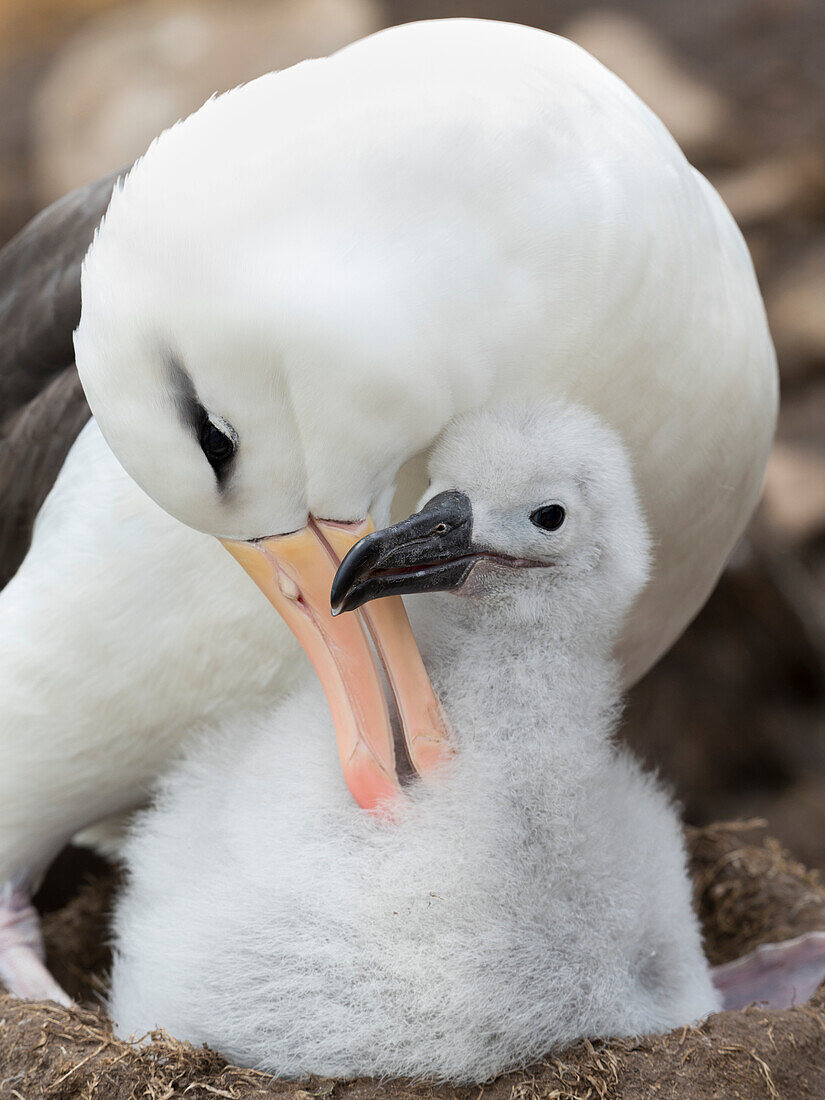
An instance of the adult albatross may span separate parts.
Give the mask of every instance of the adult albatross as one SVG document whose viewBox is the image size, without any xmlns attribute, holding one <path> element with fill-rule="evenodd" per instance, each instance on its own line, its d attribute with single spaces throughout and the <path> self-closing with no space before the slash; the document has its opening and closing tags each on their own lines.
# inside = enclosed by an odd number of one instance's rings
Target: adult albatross
<svg viewBox="0 0 825 1100">
<path fill-rule="evenodd" d="M 402 729 L 413 765 L 422 771 L 445 750 L 438 714 L 400 604 L 383 600 L 356 616 L 329 617 L 327 591 L 337 563 L 374 517 L 384 516 L 401 465 L 427 448 L 454 416 L 507 395 L 565 396 L 591 408 L 618 432 L 630 451 L 656 547 L 652 582 L 624 633 L 622 655 L 628 681 L 637 678 L 675 638 L 705 599 L 756 501 L 775 421 L 777 384 L 774 354 L 747 248 L 719 197 L 683 156 L 661 123 L 617 78 L 564 38 L 511 24 L 449 19 L 398 27 L 220 96 L 160 137 L 115 192 L 85 265 L 75 359 L 98 427 L 87 429 L 71 478 L 61 478 L 38 525 L 41 567 L 10 601 L 18 624 L 51 565 L 50 616 L 60 620 L 75 562 L 94 560 L 98 545 L 81 537 L 86 513 L 100 516 L 97 482 L 82 471 L 102 449 L 98 428 L 129 475 L 166 513 L 225 543 L 285 616 L 320 671 L 333 711 L 347 780 L 361 804 L 372 805 L 395 787 L 394 732 Z M 108 616 L 138 673 L 152 663 L 140 615 L 160 623 L 184 667 L 203 654 L 203 705 L 211 705 L 214 665 L 236 670 L 237 609 L 250 594 L 228 601 L 224 567 L 170 535 L 175 553 L 137 537 L 133 573 L 130 539 L 95 571 L 94 613 Z M 0 830 L 0 881 L 9 881 L 0 927 L 17 960 L 24 892 L 70 828 L 100 812 L 77 776 L 55 796 L 28 757 L 27 743 L 44 744 L 40 716 L 57 712 L 88 670 L 88 653 L 78 644 L 52 687 L 49 660 L 30 659 L 20 707 L 0 717 L 0 755 L 16 761 L 13 788 L 0 768 L 0 800 L 19 808 L 16 833 Z M 105 652 L 95 670 L 96 699 L 124 703 L 91 750 L 85 734 L 63 724 L 49 749 L 53 772 L 65 761 L 94 760 L 95 788 L 142 795 L 124 776 L 122 746 L 140 745 L 146 706 L 181 717 L 168 683 L 155 698 L 109 690 Z M 126 596 L 123 577 L 145 572 L 150 562 L 166 580 L 157 596 Z M 36 828 L 38 853 L 19 853 L 21 813 Z M 179 605 L 199 572 L 194 633 Z M 177 734 L 144 754 L 159 770 Z M 69 512 L 75 525 L 70 543 L 49 534 Z M 124 509 L 96 529 L 109 536 Z"/>
</svg>

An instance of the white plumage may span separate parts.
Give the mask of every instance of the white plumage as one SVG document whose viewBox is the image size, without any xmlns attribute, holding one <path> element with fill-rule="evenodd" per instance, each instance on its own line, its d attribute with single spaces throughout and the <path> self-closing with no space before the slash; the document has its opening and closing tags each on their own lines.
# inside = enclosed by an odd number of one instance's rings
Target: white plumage
<svg viewBox="0 0 825 1100">
<path fill-rule="evenodd" d="M 620 688 L 611 648 L 621 622 L 648 574 L 648 539 L 625 455 L 615 436 L 584 411 L 540 402 L 531 409 L 469 414 L 448 430 L 432 461 L 433 491 L 461 488 L 473 505 L 473 541 L 497 553 L 540 562 L 545 568 L 479 563 L 460 593 L 418 599 L 417 634 L 457 739 L 458 755 L 443 776 L 415 787 L 392 821 L 367 815 L 353 805 L 341 778 L 324 701 L 314 684 L 301 689 L 273 713 L 215 726 L 163 789 L 157 808 L 144 814 L 128 849 L 129 885 L 117 911 L 111 1010 L 121 1032 L 143 1033 L 157 1024 L 194 1043 L 208 1042 L 234 1060 L 282 1075 L 412 1075 L 474 1082 L 538 1056 L 577 1037 L 658 1031 L 689 1023 L 719 1007 L 700 944 L 677 815 L 657 781 L 612 742 Z M 529 513 L 549 501 L 564 503 L 568 519 L 555 534 L 533 527 Z"/>
<path fill-rule="evenodd" d="M 632 681 L 666 649 L 704 601 L 755 505 L 774 428 L 777 392 L 775 357 L 750 257 L 740 233 L 717 193 L 688 162 L 661 122 L 616 76 L 567 39 L 516 24 L 458 19 L 405 24 L 368 37 L 333 55 L 262 77 L 215 99 L 159 137 L 116 192 L 83 272 L 83 310 L 76 338 L 77 364 L 92 409 L 117 457 L 145 491 L 183 522 L 220 537 L 255 538 L 297 529 L 312 515 L 341 520 L 361 518 L 392 485 L 401 463 L 428 447 L 453 416 L 515 393 L 576 399 L 602 415 L 629 446 L 656 546 L 652 579 L 625 630 L 622 656 Z M 232 425 L 240 440 L 230 490 L 220 494 L 194 434 L 183 426 L 169 379 L 169 357 L 183 365 L 207 411 Z"/>
<path fill-rule="evenodd" d="M 35 884 L 60 846 L 85 825 L 143 804 L 158 773 L 180 752 L 188 729 L 204 715 L 225 715 L 276 700 L 306 663 L 290 632 L 216 541 L 173 520 L 138 488 L 118 464 L 92 420 L 82 431 L 39 515 L 30 550 L 20 571 L 0 594 L 0 881 L 22 871 Z"/>
<path fill-rule="evenodd" d="M 620 648 L 626 680 L 633 681 L 667 648 L 705 599 L 755 504 L 775 421 L 776 363 L 751 262 L 741 236 L 717 194 L 689 165 L 663 126 L 623 83 L 569 41 L 513 24 L 448 19 L 390 29 L 331 56 L 260 78 L 215 99 L 158 138 L 117 192 L 85 265 L 76 352 L 79 372 L 100 428 L 127 472 L 173 517 L 213 535 L 252 539 L 296 529 L 313 516 L 346 521 L 385 514 L 400 464 L 426 450 L 452 417 L 510 395 L 566 395 L 594 409 L 620 433 L 632 456 L 655 547 L 651 581 L 627 622 Z M 28 889 L 71 831 L 141 802 L 148 782 L 179 752 L 186 728 L 201 715 L 276 698 L 291 642 L 261 598 L 219 549 L 168 522 L 124 479 L 91 426 L 76 448 L 41 515 L 29 559 L 0 600 L 0 950 L 4 947 L 4 882 Z M 239 444 L 230 476 L 220 488 L 169 378 L 180 367 L 212 422 L 230 424 Z"/>
</svg>

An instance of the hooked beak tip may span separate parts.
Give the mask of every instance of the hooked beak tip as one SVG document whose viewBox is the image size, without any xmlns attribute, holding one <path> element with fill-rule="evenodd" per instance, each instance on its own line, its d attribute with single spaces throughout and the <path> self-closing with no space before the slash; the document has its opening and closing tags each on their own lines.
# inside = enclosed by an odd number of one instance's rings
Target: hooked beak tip
<svg viewBox="0 0 825 1100">
<path fill-rule="evenodd" d="M 436 495 L 417 513 L 393 525 L 368 535 L 355 544 L 340 564 L 331 587 L 330 602 L 333 616 L 355 610 L 380 597 L 452 589 L 463 583 L 469 571 L 472 552 L 472 509 L 468 496 L 456 490 L 449 490 Z"/>
</svg>

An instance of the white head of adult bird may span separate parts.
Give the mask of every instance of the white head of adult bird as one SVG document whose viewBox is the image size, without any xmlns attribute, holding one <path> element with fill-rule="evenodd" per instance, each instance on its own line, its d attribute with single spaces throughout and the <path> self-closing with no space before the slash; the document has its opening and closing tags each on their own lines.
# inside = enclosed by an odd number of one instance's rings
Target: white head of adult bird
<svg viewBox="0 0 825 1100">
<path fill-rule="evenodd" d="M 467 413 L 446 429 L 431 458 L 432 485 L 420 513 L 364 540 L 342 570 L 342 605 L 376 591 L 460 588 L 409 602 L 417 632 L 459 749 L 436 783 L 414 782 L 392 825 L 355 808 L 337 771 L 323 699 L 312 681 L 271 712 L 208 728 L 137 826 L 128 851 L 129 883 L 115 916 L 116 948 L 110 1008 L 121 1033 L 142 1034 L 158 1025 L 196 1044 L 207 1042 L 230 1058 L 284 1076 L 411 1076 L 477 1083 L 582 1037 L 648 1033 L 691 1024 L 720 1005 L 701 946 L 678 816 L 661 786 L 612 740 L 621 689 L 612 647 L 619 625 L 646 580 L 650 545 L 626 455 L 615 435 L 584 410 L 541 400 Z"/>
<path fill-rule="evenodd" d="M 116 193 L 85 267 L 76 357 L 86 393 L 103 433 L 127 470 L 154 499 L 184 522 L 223 538 L 300 630 L 320 628 L 321 644 L 304 637 L 324 675 L 356 797 L 368 804 L 392 781 L 392 751 L 367 633 L 351 623 L 343 639 L 324 617 L 328 583 L 346 533 L 317 521 L 357 524 L 390 493 L 400 464 L 427 446 L 452 416 L 509 392 L 564 393 L 606 415 L 632 449 L 658 549 L 653 585 L 624 642 L 629 677 L 635 677 L 670 642 L 701 603 L 755 502 L 775 417 L 776 383 L 773 352 L 747 251 L 720 200 L 686 162 L 660 122 L 614 77 L 568 41 L 522 27 L 473 21 L 446 21 L 396 27 L 323 59 L 263 78 L 216 99 L 158 140 Z M 405 711 L 423 691 L 419 668 L 407 695 L 400 663 L 387 668 L 402 721 L 412 736 L 431 721 L 432 699 L 414 716 Z M 387 635 L 371 624 L 378 651 L 416 661 L 397 621 Z"/>
<path fill-rule="evenodd" d="M 369 806 L 395 786 L 391 711 L 396 709 L 415 763 L 441 753 L 438 712 L 399 605 L 374 604 L 365 622 L 328 616 L 328 589 L 339 560 L 390 496 L 401 464 L 427 448 L 454 416 L 509 395 L 561 395 L 592 408 L 618 432 L 631 452 L 656 548 L 653 578 L 620 642 L 626 677 L 636 679 L 676 637 L 706 597 L 756 501 L 775 422 L 777 385 L 774 353 L 748 251 L 722 200 L 686 160 L 661 123 L 622 82 L 568 40 L 525 27 L 473 19 L 406 24 L 374 35 L 331 56 L 260 78 L 215 99 L 160 137 L 117 189 L 84 266 L 76 355 L 81 378 L 100 430 L 127 471 L 171 515 L 224 541 L 296 630 L 319 670 L 334 711 L 345 772 L 358 802 Z M 388 706 L 381 685 L 387 680 L 395 696 Z"/>
</svg>

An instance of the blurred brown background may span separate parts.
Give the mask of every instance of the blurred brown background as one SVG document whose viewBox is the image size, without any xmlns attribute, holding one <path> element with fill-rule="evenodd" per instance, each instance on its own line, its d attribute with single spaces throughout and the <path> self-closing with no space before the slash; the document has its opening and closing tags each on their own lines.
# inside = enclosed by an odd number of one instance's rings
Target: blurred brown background
<svg viewBox="0 0 825 1100">
<path fill-rule="evenodd" d="M 672 780 L 690 821 L 757 815 L 767 818 L 773 832 L 807 863 L 825 868 L 825 0 L 636 0 L 592 5 L 578 0 L 127 0 L 0 0 L 0 243 L 8 239 L 41 207 L 72 188 L 132 161 L 162 128 L 195 108 L 212 92 L 336 47 L 379 27 L 416 18 L 473 15 L 532 23 L 576 39 L 627 81 L 661 115 L 689 156 L 720 190 L 747 236 L 764 293 L 780 358 L 783 395 L 778 440 L 768 474 L 763 507 L 707 607 L 674 650 L 630 696 L 625 735 Z"/>
</svg>

